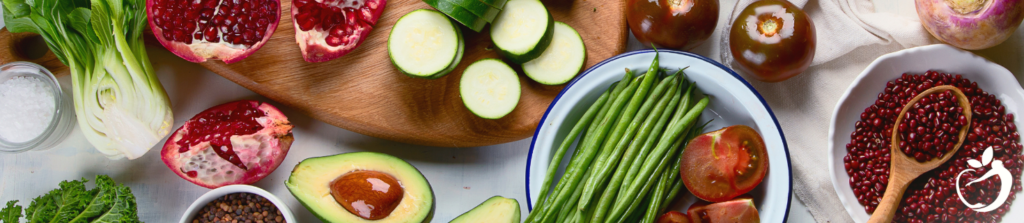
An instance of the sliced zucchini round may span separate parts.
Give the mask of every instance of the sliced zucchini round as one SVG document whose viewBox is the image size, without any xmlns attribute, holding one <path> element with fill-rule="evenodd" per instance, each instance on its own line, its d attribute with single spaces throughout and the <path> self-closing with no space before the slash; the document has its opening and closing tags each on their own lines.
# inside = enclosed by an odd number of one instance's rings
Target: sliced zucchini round
<svg viewBox="0 0 1024 223">
<path fill-rule="evenodd" d="M 434 79 L 445 75 L 453 70 L 460 61 L 463 53 L 464 44 L 460 29 L 445 15 L 437 11 L 426 9 L 419 9 L 408 13 L 400 18 L 394 25 L 388 38 L 388 54 L 391 61 L 402 73 L 414 77 Z"/>
<path fill-rule="evenodd" d="M 550 43 L 554 33 L 553 20 L 550 14 L 542 3 L 537 0 L 509 0 L 494 21 L 490 30 L 491 38 L 499 50 L 500 54 L 513 62 L 521 64 L 534 59 L 540 56 Z"/>
<path fill-rule="evenodd" d="M 476 115 L 482 118 L 489 119 L 498 119 L 503 117 L 515 109 L 520 99 L 521 89 L 519 79 L 515 71 L 501 60 L 490 58 L 492 59 L 483 59 L 475 62 L 466 68 L 460 80 L 460 84 L 459 89 L 462 100 L 467 108 Z"/>
<path fill-rule="evenodd" d="M 576 76 L 583 67 L 586 57 L 586 50 L 582 39 L 578 33 L 570 26 L 561 22 L 555 22 L 554 29 L 554 36 L 551 43 L 543 53 L 538 58 L 525 63 L 521 66 L 528 77 L 542 84 L 549 85 L 558 85 L 566 83 Z"/>
</svg>

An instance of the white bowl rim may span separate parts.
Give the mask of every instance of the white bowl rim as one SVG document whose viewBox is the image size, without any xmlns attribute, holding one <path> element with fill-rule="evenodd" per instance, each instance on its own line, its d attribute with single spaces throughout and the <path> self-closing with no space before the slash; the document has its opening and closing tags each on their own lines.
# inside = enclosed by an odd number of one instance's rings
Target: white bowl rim
<svg viewBox="0 0 1024 223">
<path fill-rule="evenodd" d="M 532 199 L 530 195 L 530 169 L 537 137 L 540 133 L 541 128 L 548 117 L 548 115 L 562 96 L 573 86 L 580 80 L 593 71 L 605 64 L 625 57 L 639 54 L 652 53 L 662 53 L 677 54 L 698 59 L 711 64 L 719 68 L 728 73 L 739 81 L 756 96 L 765 108 L 770 116 L 778 131 L 782 142 L 789 173 L 789 189 L 786 196 L 787 197 L 785 212 L 783 216 L 783 222 L 787 222 L 792 200 L 792 168 L 791 161 L 785 134 L 772 110 L 760 93 L 749 84 L 746 80 L 731 69 L 718 62 L 703 56 L 689 52 L 663 49 L 660 50 L 649 49 L 645 50 L 640 50 L 623 53 L 604 60 L 592 66 L 569 82 L 557 96 L 552 101 L 542 117 L 537 127 L 533 136 L 528 154 L 526 166 L 526 177 L 525 184 L 527 204 L 528 211 L 532 211 Z"/>
<path fill-rule="evenodd" d="M 265 198 L 275 205 L 281 213 L 286 222 L 291 223 L 297 222 L 290 208 L 281 200 L 270 192 L 254 186 L 241 184 L 235 184 L 221 187 L 208 191 L 195 200 L 186 210 L 179 221 L 181 223 L 188 223 L 191 219 L 200 209 L 202 207 L 216 199 L 229 194 L 236 193 L 250 193 L 258 195 Z"/>
<path fill-rule="evenodd" d="M 840 191 L 845 191 L 840 188 L 835 168 L 834 158 L 837 147 L 834 141 L 837 125 L 837 121 L 840 109 L 844 102 L 850 98 L 855 86 L 865 79 L 869 70 L 872 70 L 882 62 L 890 59 L 917 53 L 922 51 L 951 50 L 959 52 L 963 55 L 970 56 L 983 60 L 989 65 L 997 68 L 1005 72 L 1001 72 L 994 74 L 985 74 L 988 75 L 998 75 L 1009 74 L 1012 80 L 1017 81 L 1016 77 L 1006 68 L 987 59 L 968 51 L 945 44 L 934 44 L 909 48 L 885 54 L 877 58 L 871 63 L 853 80 L 844 93 L 836 103 L 830 122 L 828 137 L 829 144 L 828 153 L 828 163 L 829 173 L 835 194 L 839 199 L 849 217 L 857 223 L 857 218 L 853 215 L 854 211 L 864 211 L 862 210 L 850 210 L 855 206 L 847 205 L 846 197 L 840 195 Z"/>
</svg>

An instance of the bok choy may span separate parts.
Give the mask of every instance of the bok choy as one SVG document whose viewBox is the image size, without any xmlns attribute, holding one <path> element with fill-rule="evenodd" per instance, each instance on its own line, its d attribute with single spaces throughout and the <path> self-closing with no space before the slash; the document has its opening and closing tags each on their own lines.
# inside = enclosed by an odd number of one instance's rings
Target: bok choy
<svg viewBox="0 0 1024 223">
<path fill-rule="evenodd" d="M 169 101 L 163 88 L 156 77 L 142 40 L 142 34 L 147 24 L 144 0 L 3 0 L 5 26 L 12 32 L 31 32 L 40 34 L 50 49 L 71 70 L 74 104 L 79 126 L 90 143 L 111 159 L 127 158 L 132 159 L 140 157 L 169 133 L 173 123 Z"/>
</svg>

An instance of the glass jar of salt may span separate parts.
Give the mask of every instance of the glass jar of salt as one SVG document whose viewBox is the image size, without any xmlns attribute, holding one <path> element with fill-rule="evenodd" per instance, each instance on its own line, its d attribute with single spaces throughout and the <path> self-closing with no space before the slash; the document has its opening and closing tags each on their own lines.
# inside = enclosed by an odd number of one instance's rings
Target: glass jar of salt
<svg viewBox="0 0 1024 223">
<path fill-rule="evenodd" d="M 20 152 L 38 149 L 47 149 L 55 145 L 64 139 L 75 125 L 73 106 L 69 96 L 64 94 L 55 76 L 46 69 L 36 64 L 28 62 L 14 62 L 0 66 L 0 124 L 0 148 L 0 152 Z"/>
</svg>

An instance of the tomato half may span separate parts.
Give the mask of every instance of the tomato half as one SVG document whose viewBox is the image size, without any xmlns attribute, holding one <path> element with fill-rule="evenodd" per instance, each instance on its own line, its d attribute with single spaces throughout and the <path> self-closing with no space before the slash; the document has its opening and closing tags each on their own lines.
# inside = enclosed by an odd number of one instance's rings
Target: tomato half
<svg viewBox="0 0 1024 223">
<path fill-rule="evenodd" d="M 768 170 L 768 158 L 763 139 L 754 129 L 743 125 L 736 125 L 700 135 L 689 142 L 681 156 L 680 162 L 681 166 L 680 172 L 684 184 L 691 193 L 701 199 L 712 202 L 726 201 L 748 192 L 757 186 L 762 181 Z"/>
</svg>

